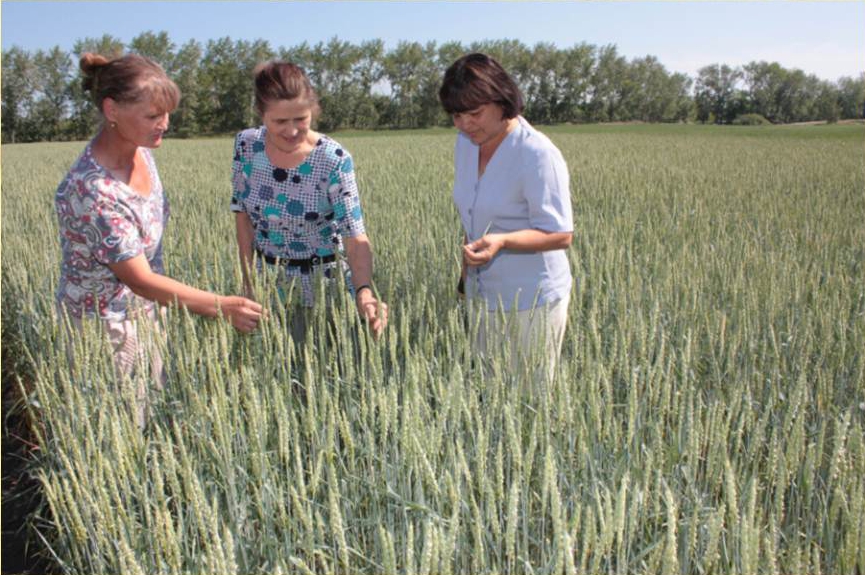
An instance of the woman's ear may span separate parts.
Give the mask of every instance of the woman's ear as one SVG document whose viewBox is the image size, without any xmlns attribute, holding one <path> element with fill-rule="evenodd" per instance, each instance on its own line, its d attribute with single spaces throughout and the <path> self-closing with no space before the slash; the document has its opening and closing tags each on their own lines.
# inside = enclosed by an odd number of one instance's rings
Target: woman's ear
<svg viewBox="0 0 865 575">
<path fill-rule="evenodd" d="M 107 97 L 103 99 L 102 106 L 102 111 L 103 115 L 108 122 L 117 122 L 118 104 L 113 98 Z"/>
</svg>

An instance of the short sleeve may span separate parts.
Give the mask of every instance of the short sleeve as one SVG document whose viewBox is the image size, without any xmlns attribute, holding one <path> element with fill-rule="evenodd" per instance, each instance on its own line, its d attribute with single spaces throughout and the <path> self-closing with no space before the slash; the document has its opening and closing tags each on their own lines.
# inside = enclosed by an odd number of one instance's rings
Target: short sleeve
<svg viewBox="0 0 865 575">
<path fill-rule="evenodd" d="M 231 212 L 245 212 L 244 199 L 249 196 L 250 189 L 249 184 L 249 176 L 251 172 L 251 161 L 245 148 L 249 145 L 243 138 L 243 133 L 239 133 L 235 139 L 231 178 L 232 184 L 232 193 L 230 205 Z"/>
<path fill-rule="evenodd" d="M 343 153 L 340 160 L 329 176 L 328 199 L 333 206 L 336 226 L 340 235 L 344 237 L 355 237 L 365 233 L 365 229 L 357 184 L 355 175 L 353 159 L 346 150 L 337 150 Z"/>
<path fill-rule="evenodd" d="M 538 149 L 529 155 L 529 160 L 524 168 L 525 193 L 528 205 L 530 224 L 533 228 L 548 232 L 573 232 L 573 219 L 568 168 L 560 152 L 551 143 L 549 147 Z"/>
<path fill-rule="evenodd" d="M 106 265 L 122 262 L 144 253 L 144 245 L 139 224 L 139 219 L 126 203 L 118 201 L 118 196 L 111 191 L 111 186 L 104 180 L 97 180 L 89 184 L 92 189 L 92 201 L 81 202 L 82 212 L 79 219 L 81 227 L 80 233 L 86 238 L 86 243 L 94 258 L 100 263 Z"/>
</svg>

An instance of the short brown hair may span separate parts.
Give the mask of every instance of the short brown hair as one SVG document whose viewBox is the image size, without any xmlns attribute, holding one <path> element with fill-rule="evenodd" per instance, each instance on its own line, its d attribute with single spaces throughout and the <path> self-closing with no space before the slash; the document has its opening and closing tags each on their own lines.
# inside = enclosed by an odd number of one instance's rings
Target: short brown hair
<svg viewBox="0 0 865 575">
<path fill-rule="evenodd" d="M 98 54 L 84 53 L 80 60 L 80 68 L 84 76 L 82 84 L 85 91 L 90 92 L 93 102 L 101 112 L 105 98 L 111 98 L 119 103 L 137 103 L 149 98 L 163 111 L 170 112 L 176 109 L 181 97 L 179 88 L 167 75 L 160 65 L 148 58 L 135 54 L 128 54 L 121 57 L 110 59 Z"/>
<path fill-rule="evenodd" d="M 510 119 L 519 115 L 524 107 L 523 97 L 518 87 L 513 79 L 494 58 L 482 53 L 470 53 L 456 60 L 446 71 L 439 93 L 440 102 L 448 114 L 462 113 L 490 103 L 498 104 L 503 109 L 503 119 Z"/>
<path fill-rule="evenodd" d="M 320 111 L 318 97 L 303 69 L 292 63 L 280 61 L 268 61 L 257 66 L 254 71 L 255 95 L 255 108 L 259 116 L 263 115 L 268 104 L 275 101 L 301 99 L 305 101 L 311 108 L 313 117 L 317 117 Z"/>
</svg>

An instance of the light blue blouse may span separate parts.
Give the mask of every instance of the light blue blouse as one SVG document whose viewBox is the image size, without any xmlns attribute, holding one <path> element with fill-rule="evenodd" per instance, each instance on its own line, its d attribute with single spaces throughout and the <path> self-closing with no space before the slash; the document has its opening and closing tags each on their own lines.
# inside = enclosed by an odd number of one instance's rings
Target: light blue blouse
<svg viewBox="0 0 865 575">
<path fill-rule="evenodd" d="M 528 229 L 536 229 L 548 232 L 573 232 L 573 223 L 568 170 L 562 154 L 548 138 L 519 116 L 517 127 L 505 137 L 491 158 L 482 176 L 478 178 L 478 147 L 460 132 L 455 147 L 455 173 L 453 197 L 469 242 L 480 238 L 488 228 L 488 233 L 500 233 Z M 573 282 L 566 250 L 531 252 L 501 250 L 487 265 L 468 269 L 466 292 L 468 297 L 483 298 L 490 311 L 501 307 L 508 312 L 516 305 L 519 311 L 560 300 L 569 293 Z"/>
</svg>

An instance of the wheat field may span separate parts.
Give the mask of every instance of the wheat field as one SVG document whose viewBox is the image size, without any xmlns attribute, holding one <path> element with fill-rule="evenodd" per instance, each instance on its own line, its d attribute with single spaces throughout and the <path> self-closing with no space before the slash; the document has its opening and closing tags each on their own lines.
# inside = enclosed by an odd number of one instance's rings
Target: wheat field
<svg viewBox="0 0 865 575">
<path fill-rule="evenodd" d="M 271 316 L 258 333 L 244 337 L 225 324 L 170 309 L 166 326 L 166 389 L 152 394 L 153 416 L 143 433 L 135 426 L 133 394 L 115 378 L 97 332 L 70 342 L 58 325 L 52 298 L 60 270 L 53 192 L 83 143 L 2 146 L 2 345 L 14 348 L 25 401 L 40 438 L 40 458 L 34 464 L 47 503 L 32 523 L 59 567 L 71 573 L 865 573 L 865 129 L 857 125 L 754 128 L 687 126 L 598 126 L 545 128 L 570 165 L 576 232 L 569 256 L 576 279 L 560 369 L 553 384 L 542 387 L 499 355 L 481 369 L 472 354 L 463 305 L 455 295 L 461 229 L 450 198 L 454 131 L 334 134 L 355 156 L 367 228 L 375 250 L 375 287 L 391 307 L 391 324 L 381 341 L 372 340 L 339 290 L 327 312 L 320 308 L 308 341 L 291 342 L 281 318 L 290 313 L 265 276 L 256 287 Z M 168 140 L 155 156 L 173 209 L 165 240 L 167 274 L 192 284 L 229 294 L 240 289 L 232 216 L 228 210 L 232 139 Z M 67 346 L 84 359 L 69 367 Z"/>
</svg>

